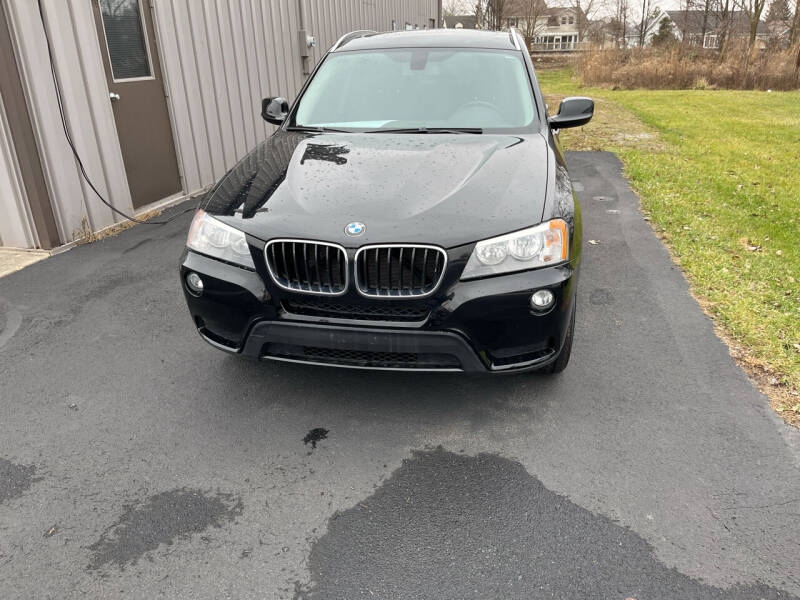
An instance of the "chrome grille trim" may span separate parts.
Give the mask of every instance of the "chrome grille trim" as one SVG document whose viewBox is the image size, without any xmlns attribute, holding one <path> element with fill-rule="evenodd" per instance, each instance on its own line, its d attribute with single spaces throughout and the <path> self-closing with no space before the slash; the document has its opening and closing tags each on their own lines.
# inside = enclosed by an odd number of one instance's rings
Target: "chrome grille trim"
<svg viewBox="0 0 800 600">
<path fill-rule="evenodd" d="M 438 246 L 419 244 L 376 244 L 360 247 L 354 257 L 354 277 L 357 290 L 363 297 L 393 299 L 401 298 L 420 298 L 433 294 L 439 286 L 445 274 L 448 262 L 447 252 Z M 371 255 L 376 268 L 375 279 L 378 286 L 370 286 L 368 280 L 372 278 L 367 269 L 367 262 Z M 392 285 L 392 263 L 395 256 L 400 270 L 397 285 Z M 419 276 L 414 272 L 417 256 L 421 256 L 422 272 Z M 403 271 L 403 257 L 406 257 L 411 266 L 410 273 Z M 381 267 L 386 269 L 385 276 L 389 286 L 382 286 Z M 433 269 L 433 275 L 428 282 L 428 270 L 429 264 Z M 383 258 L 383 250 L 386 250 L 385 262 Z"/>
<path fill-rule="evenodd" d="M 264 254 L 267 269 L 274 283 L 282 289 L 299 293 L 332 296 L 338 296 L 346 293 L 349 285 L 349 269 L 347 252 L 344 247 L 334 243 L 302 239 L 281 238 L 271 240 L 265 245 Z"/>
</svg>

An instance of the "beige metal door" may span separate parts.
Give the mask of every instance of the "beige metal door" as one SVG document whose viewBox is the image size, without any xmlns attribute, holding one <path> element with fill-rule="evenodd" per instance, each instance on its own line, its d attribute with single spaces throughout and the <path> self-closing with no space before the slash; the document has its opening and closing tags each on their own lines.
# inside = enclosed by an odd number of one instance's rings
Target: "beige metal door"
<svg viewBox="0 0 800 600">
<path fill-rule="evenodd" d="M 133 204 L 137 208 L 165 198 L 182 190 L 153 27 L 152 15 L 148 0 L 93 0 L 96 24 L 114 115 Z"/>
</svg>

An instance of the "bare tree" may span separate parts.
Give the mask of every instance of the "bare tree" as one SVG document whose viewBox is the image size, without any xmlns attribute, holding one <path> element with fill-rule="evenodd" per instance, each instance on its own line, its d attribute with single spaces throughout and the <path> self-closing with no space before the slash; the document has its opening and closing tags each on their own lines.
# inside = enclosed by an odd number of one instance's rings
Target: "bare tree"
<svg viewBox="0 0 800 600">
<path fill-rule="evenodd" d="M 576 27 L 578 35 L 578 41 L 584 41 L 589 23 L 598 11 L 600 3 L 598 0 L 572 0 L 572 5 L 575 9 L 576 15 Z"/>
<path fill-rule="evenodd" d="M 758 26 L 764 9 L 766 4 L 766 0 L 734 0 L 735 4 L 744 12 L 749 22 L 749 38 L 748 47 L 753 50 L 756 39 Z"/>
<path fill-rule="evenodd" d="M 628 0 L 616 0 L 615 13 L 610 24 L 611 32 L 617 47 L 626 47 L 627 43 L 626 39 L 629 10 Z"/>
<path fill-rule="evenodd" d="M 699 37 L 695 41 L 700 45 L 704 45 L 707 34 L 712 33 L 717 34 L 718 47 L 722 50 L 728 38 L 734 15 L 734 7 L 732 3 L 738 0 L 686 0 L 686 12 L 682 21 L 677 24 L 682 33 L 683 42 L 690 42 L 688 31 L 695 28 L 699 29 Z"/>
<path fill-rule="evenodd" d="M 766 20 L 767 23 L 778 23 L 786 26 L 790 26 L 792 19 L 792 12 L 788 0 L 771 0 L 767 13 Z"/>
<path fill-rule="evenodd" d="M 450 16 L 454 16 L 460 14 L 459 11 L 461 2 L 458 0 L 443 0 L 442 5 L 442 15 L 446 17 Z"/>
<path fill-rule="evenodd" d="M 661 9 L 652 5 L 651 0 L 642 0 L 642 14 L 637 27 L 638 31 L 639 48 L 643 48 L 647 42 L 647 36 L 661 13 Z"/>
<path fill-rule="evenodd" d="M 614 43 L 615 47 L 620 47 L 620 41 L 623 37 L 622 32 L 622 23 L 615 14 L 615 16 L 610 17 L 607 24 L 606 29 Z"/>
<path fill-rule="evenodd" d="M 614 20 L 615 38 L 618 47 L 627 47 L 627 43 L 628 23 L 630 11 L 629 0 L 617 0 L 616 5 L 616 10 Z"/>
<path fill-rule="evenodd" d="M 796 0 L 795 4 L 794 13 L 791 23 L 789 37 L 790 44 L 793 44 L 799 40 L 800 40 L 800 0 Z M 800 68 L 800 52 L 798 55 L 798 68 Z"/>
<path fill-rule="evenodd" d="M 518 24 L 520 32 L 525 39 L 528 48 L 535 37 L 545 28 L 545 24 L 541 22 L 547 8 L 544 0 L 522 0 L 517 4 L 520 6 L 522 15 L 511 15 L 520 17 Z"/>
<path fill-rule="evenodd" d="M 642 7 L 641 16 L 638 28 L 638 39 L 639 47 L 644 47 L 645 45 L 647 33 L 650 23 L 651 13 L 652 13 L 650 0 L 642 0 Z"/>
<path fill-rule="evenodd" d="M 704 40 L 708 29 L 709 19 L 710 13 L 712 8 L 712 4 L 714 0 L 702 0 L 702 6 L 703 14 L 702 18 L 700 39 Z"/>
<path fill-rule="evenodd" d="M 487 28 L 494 30 L 502 30 L 505 24 L 506 10 L 506 0 L 486 0 L 486 5 L 484 10 L 486 17 Z"/>
<path fill-rule="evenodd" d="M 506 0 L 476 0 L 475 9 L 476 21 L 482 29 L 499 30 L 504 29 L 506 12 Z"/>
<path fill-rule="evenodd" d="M 731 0 L 721 0 L 717 7 L 718 27 L 717 25 L 718 45 L 721 57 L 725 55 L 725 50 L 729 37 L 732 20 L 732 7 Z"/>
<path fill-rule="evenodd" d="M 682 0 L 679 5 L 680 10 L 682 11 L 675 24 L 680 32 L 681 44 L 685 45 L 691 42 L 690 26 L 692 19 L 692 11 L 696 10 L 698 0 Z"/>
</svg>

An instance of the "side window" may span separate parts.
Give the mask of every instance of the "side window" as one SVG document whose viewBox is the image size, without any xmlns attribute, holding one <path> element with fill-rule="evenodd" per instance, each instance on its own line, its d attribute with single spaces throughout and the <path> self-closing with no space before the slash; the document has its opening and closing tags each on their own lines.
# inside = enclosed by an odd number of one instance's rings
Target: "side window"
<svg viewBox="0 0 800 600">
<path fill-rule="evenodd" d="M 114 80 L 119 81 L 152 77 L 152 71 L 150 62 L 149 51 L 139 0 L 100 0 L 100 5 L 104 32 Z"/>
</svg>

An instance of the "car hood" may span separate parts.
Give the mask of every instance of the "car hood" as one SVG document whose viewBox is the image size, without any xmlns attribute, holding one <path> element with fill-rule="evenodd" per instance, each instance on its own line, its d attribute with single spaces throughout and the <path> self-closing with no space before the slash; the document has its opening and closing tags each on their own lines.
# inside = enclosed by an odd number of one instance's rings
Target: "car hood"
<svg viewBox="0 0 800 600">
<path fill-rule="evenodd" d="M 371 243 L 429 243 L 453 247 L 536 224 L 542 219 L 547 181 L 548 146 L 542 135 L 400 134 L 336 133 L 314 134 L 280 131 L 260 144 L 233 168 L 210 193 L 202 208 L 234 227 L 263 240 L 285 237 L 330 241 L 352 248 Z M 347 237 L 344 226 L 355 221 L 365 224 L 364 232 L 357 237 Z"/>
</svg>

